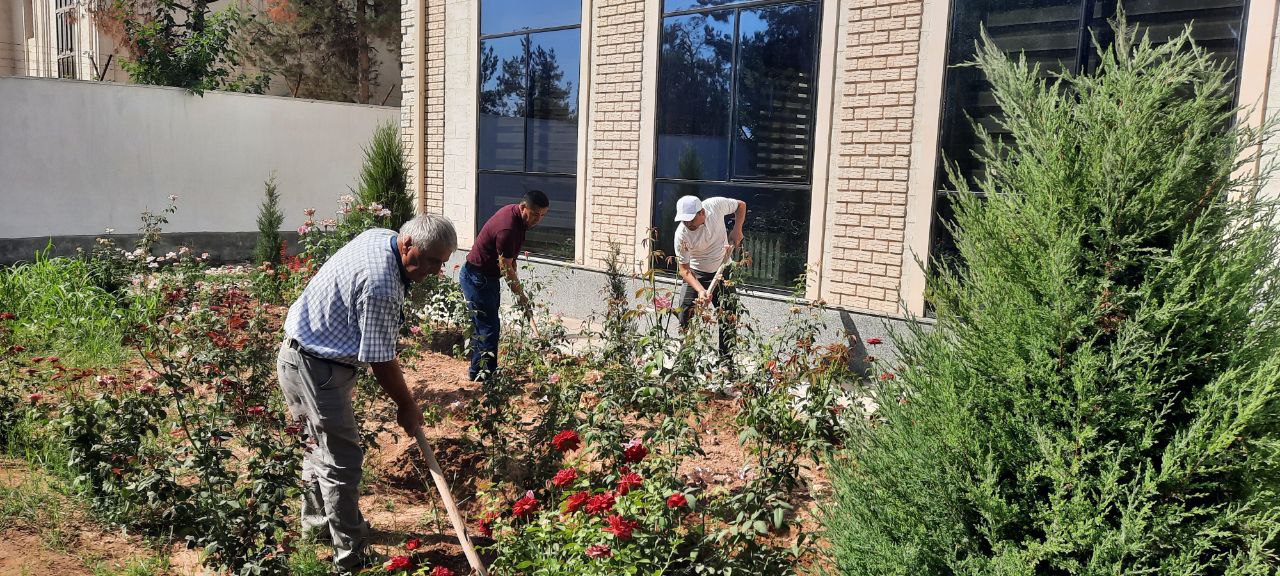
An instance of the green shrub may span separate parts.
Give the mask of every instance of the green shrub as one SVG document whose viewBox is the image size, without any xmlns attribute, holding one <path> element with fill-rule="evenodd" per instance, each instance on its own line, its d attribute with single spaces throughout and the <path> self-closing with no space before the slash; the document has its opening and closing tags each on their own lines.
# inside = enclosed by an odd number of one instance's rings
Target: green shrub
<svg viewBox="0 0 1280 576">
<path fill-rule="evenodd" d="M 1256 181 L 1236 178 L 1241 153 L 1253 150 L 1261 132 L 1233 125 L 1230 73 L 1184 35 L 1155 47 L 1121 20 L 1095 74 L 1047 79 L 1023 59 L 1011 61 L 987 40 L 975 60 L 990 81 L 1017 148 L 1002 145 L 979 127 L 987 176 L 979 185 L 987 200 L 975 198 L 960 177 L 954 230 L 963 264 L 932 274 L 928 294 L 937 309 L 937 326 L 897 342 L 903 354 L 880 383 L 878 417 L 842 461 L 833 462 L 835 501 L 825 516 L 834 564 L 842 574 L 1275 574 L 1280 546 L 1280 311 L 1275 206 L 1254 199 Z"/>
<path fill-rule="evenodd" d="M 361 230 L 376 226 L 395 229 L 414 216 L 415 209 L 413 196 L 408 191 L 408 171 L 403 145 L 400 140 L 399 131 L 395 123 L 389 122 L 378 126 L 369 145 L 363 149 L 365 158 L 355 195 L 359 204 L 371 206 L 378 205 L 388 213 L 381 216 L 376 209 L 363 213 L 370 221 Z"/>
<path fill-rule="evenodd" d="M 91 268 L 85 261 L 68 258 L 49 258 L 47 249 L 35 255 L 34 262 L 17 265 L 0 271 L 0 311 L 12 313 L 17 317 L 12 326 L 14 341 L 34 350 L 68 357 L 70 362 L 91 365 L 111 365 L 124 361 L 125 353 L 122 343 L 124 324 L 129 316 L 128 310 L 119 306 L 116 296 L 94 284 Z"/>
<path fill-rule="evenodd" d="M 254 253 L 254 262 L 259 264 L 265 262 L 278 266 L 281 262 L 283 244 L 279 232 L 284 220 L 284 216 L 279 207 L 279 200 L 278 187 L 274 173 L 265 183 L 264 200 L 260 207 L 257 219 L 258 235 Z"/>
</svg>

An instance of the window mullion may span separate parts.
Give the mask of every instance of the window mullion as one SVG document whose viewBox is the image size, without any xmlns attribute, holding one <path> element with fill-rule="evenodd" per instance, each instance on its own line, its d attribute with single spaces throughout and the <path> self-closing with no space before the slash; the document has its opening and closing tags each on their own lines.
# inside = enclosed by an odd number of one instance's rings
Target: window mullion
<svg viewBox="0 0 1280 576">
<path fill-rule="evenodd" d="M 734 145 L 737 135 L 737 122 L 738 118 L 737 109 L 738 104 L 739 52 L 740 16 L 741 8 L 735 8 L 732 42 L 733 49 L 730 63 L 731 67 L 731 75 L 729 100 L 728 129 L 726 133 L 727 159 L 727 180 L 731 181 L 735 179 L 735 168 Z"/>
<path fill-rule="evenodd" d="M 1071 74 L 1078 74 L 1086 69 L 1086 64 L 1088 59 L 1089 51 L 1091 47 L 1090 42 L 1089 24 L 1092 19 L 1092 11 L 1095 0 L 1081 0 L 1080 19 L 1079 24 L 1077 50 L 1075 59 L 1070 70 Z"/>
</svg>

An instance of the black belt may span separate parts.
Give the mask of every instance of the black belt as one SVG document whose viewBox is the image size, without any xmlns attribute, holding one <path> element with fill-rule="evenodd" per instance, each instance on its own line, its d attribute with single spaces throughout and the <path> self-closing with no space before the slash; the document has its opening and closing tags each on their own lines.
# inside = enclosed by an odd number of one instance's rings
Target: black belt
<svg viewBox="0 0 1280 576">
<path fill-rule="evenodd" d="M 358 367 L 345 362 L 319 356 L 308 351 L 295 339 L 289 337 L 287 344 L 290 348 L 309 358 L 345 367 L 358 372 Z"/>
</svg>

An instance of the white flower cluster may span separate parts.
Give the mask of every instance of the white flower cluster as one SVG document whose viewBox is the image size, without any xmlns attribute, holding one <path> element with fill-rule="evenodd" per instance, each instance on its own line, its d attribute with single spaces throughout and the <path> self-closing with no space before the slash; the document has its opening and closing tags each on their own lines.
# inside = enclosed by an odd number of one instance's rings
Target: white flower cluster
<svg viewBox="0 0 1280 576">
<path fill-rule="evenodd" d="M 425 324 L 438 327 L 457 328 L 464 327 L 469 320 L 465 303 L 457 294 L 441 290 L 432 293 L 425 304 L 416 314 Z"/>
</svg>

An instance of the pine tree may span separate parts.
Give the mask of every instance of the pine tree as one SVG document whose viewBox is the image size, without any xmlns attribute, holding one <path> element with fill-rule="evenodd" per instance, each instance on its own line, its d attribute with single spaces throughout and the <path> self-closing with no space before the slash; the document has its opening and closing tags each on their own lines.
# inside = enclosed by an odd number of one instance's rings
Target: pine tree
<svg viewBox="0 0 1280 576">
<path fill-rule="evenodd" d="M 934 330 L 914 329 L 878 390 L 878 413 L 842 462 L 833 463 L 835 499 L 826 516 L 833 563 L 843 575 L 1276 574 L 1280 566 L 1280 298 L 1277 207 L 1256 197 L 1258 178 L 1239 176 L 1265 130 L 1233 125 L 1231 72 L 1185 34 L 1156 47 L 1120 18 L 1114 46 L 1099 50 L 1102 62 L 1094 74 L 1044 78 L 1022 58 L 1012 61 L 986 39 L 975 60 L 990 82 L 1015 146 L 1003 145 L 978 126 L 986 177 L 977 184 L 987 199 L 976 199 L 960 176 L 954 231 L 962 262 L 931 273 L 928 294 L 938 312 Z"/>
<path fill-rule="evenodd" d="M 381 46 L 391 54 L 399 54 L 400 38 L 399 0 L 338 0 L 319 2 L 308 0 L 268 0 L 263 14 L 245 27 L 235 43 L 251 64 L 283 78 L 293 96 L 363 103 L 377 103 L 370 89 L 380 74 L 372 55 Z"/>
<path fill-rule="evenodd" d="M 285 218 L 279 207 L 279 197 L 276 177 L 273 173 L 265 183 L 265 198 L 260 207 L 257 223 L 259 232 L 254 253 L 254 259 L 256 263 L 268 262 L 274 265 L 279 265 L 281 256 L 281 249 L 283 245 L 279 232 Z"/>
</svg>

